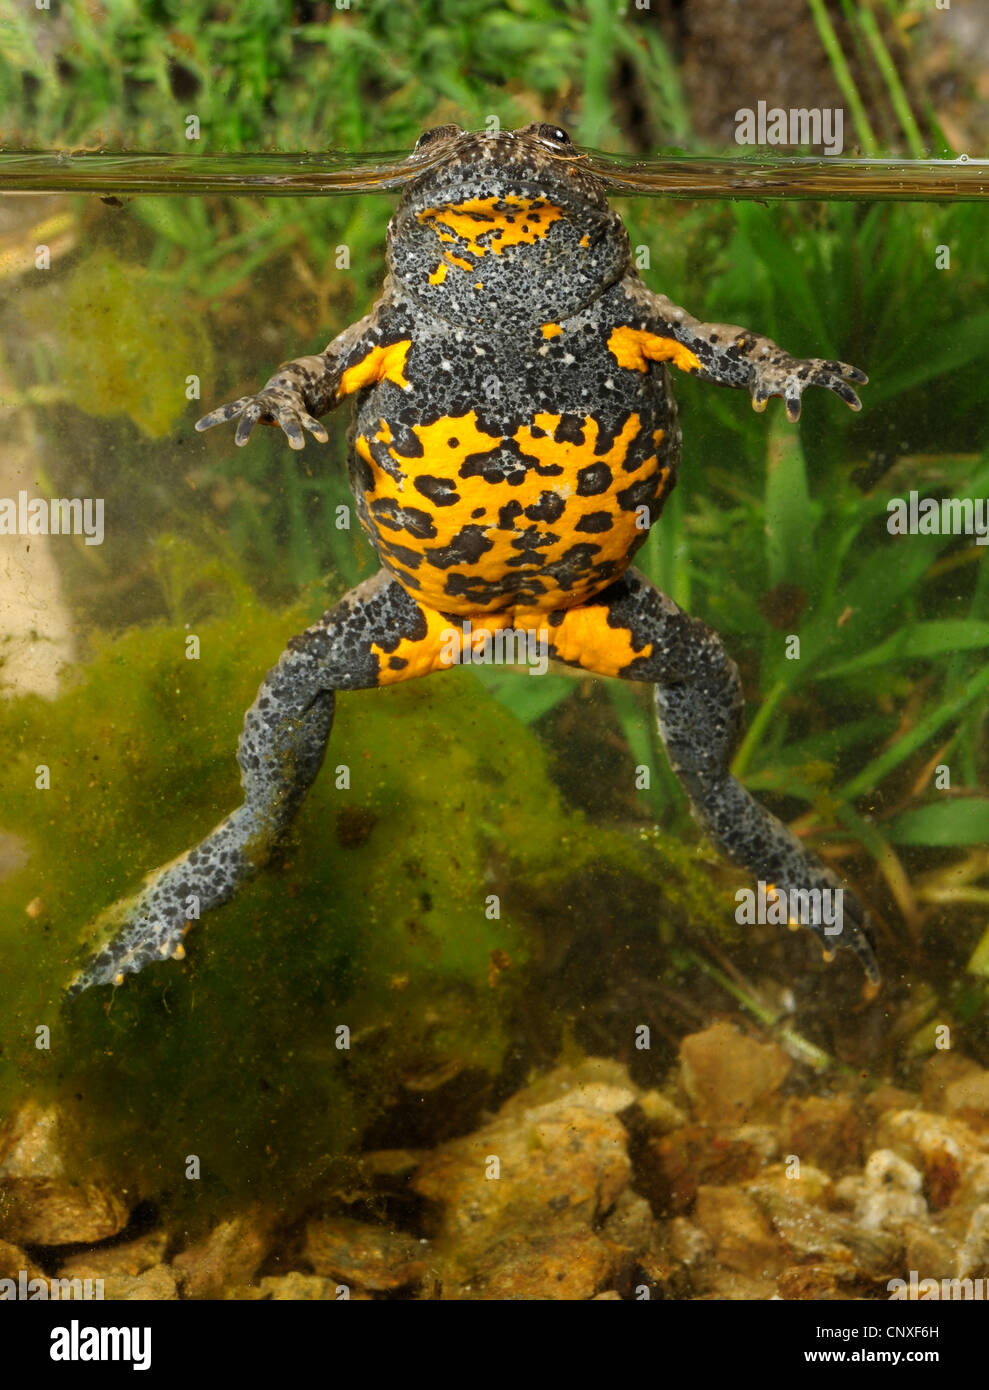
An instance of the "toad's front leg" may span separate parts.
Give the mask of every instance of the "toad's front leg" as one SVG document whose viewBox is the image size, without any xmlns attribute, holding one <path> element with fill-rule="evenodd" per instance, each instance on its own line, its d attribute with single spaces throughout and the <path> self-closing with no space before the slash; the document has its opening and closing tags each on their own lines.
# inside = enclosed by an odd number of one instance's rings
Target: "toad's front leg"
<svg viewBox="0 0 989 1390">
<path fill-rule="evenodd" d="M 682 370 L 707 382 L 749 390 L 754 410 L 763 411 L 770 397 L 782 396 L 790 422 L 800 419 L 802 391 L 813 385 L 830 390 L 856 412 L 862 404 L 850 383 L 865 384 L 869 378 L 858 368 L 837 360 L 794 358 L 770 339 L 737 325 L 700 322 L 663 295 L 652 292 L 636 277 L 627 277 L 621 287 L 627 319 L 613 330 L 609 346 L 620 366 L 646 371 L 650 361 L 668 361 Z"/>
</svg>

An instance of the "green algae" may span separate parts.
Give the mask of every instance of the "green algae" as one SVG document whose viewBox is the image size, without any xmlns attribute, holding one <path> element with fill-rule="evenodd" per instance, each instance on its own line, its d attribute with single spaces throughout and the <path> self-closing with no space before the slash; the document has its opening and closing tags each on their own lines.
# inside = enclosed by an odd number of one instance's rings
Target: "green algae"
<svg viewBox="0 0 989 1390">
<path fill-rule="evenodd" d="M 142 432 L 152 439 L 165 438 L 188 409 L 185 382 L 192 371 L 203 381 L 211 377 L 212 347 L 202 322 L 170 285 L 157 283 L 142 267 L 122 261 L 105 250 L 97 250 L 73 267 L 57 289 L 62 298 L 58 308 L 59 334 L 50 344 L 58 381 L 68 400 L 89 416 L 104 417 L 127 415 Z M 54 315 L 51 299 L 43 295 L 24 314 L 43 336 Z"/>
<path fill-rule="evenodd" d="M 194 616 L 102 639 L 52 703 L 30 695 L 0 701 L 0 830 L 20 837 L 28 860 L 0 882 L 0 940 L 5 986 L 0 1004 L 0 1106 L 6 1112 L 27 1094 L 55 1098 L 68 1118 L 80 1171 L 103 1165 L 138 1199 L 182 1198 L 210 1211 L 276 1187 L 281 1206 L 319 1183 L 393 1102 L 406 1080 L 445 1068 L 498 1073 L 512 1045 L 517 1002 L 541 956 L 547 908 L 580 932 L 589 879 L 610 884 L 616 904 L 649 902 L 656 927 L 686 918 L 710 921 L 709 892 L 688 851 L 659 837 L 593 827 L 565 804 L 549 777 L 544 747 L 464 670 L 408 685 L 341 695 L 325 766 L 283 848 L 235 901 L 209 914 L 187 937 L 188 960 L 152 966 L 117 990 L 96 989 L 65 1005 L 60 998 L 101 911 L 149 871 L 199 839 L 240 800 L 234 751 L 241 720 L 264 672 L 313 614 L 265 609 L 218 561 L 165 541 L 174 609 Z M 190 1155 L 200 1160 L 200 1180 L 185 1179 Z M 50 788 L 36 788 L 41 765 L 50 768 Z M 41 1026 L 50 1028 L 50 1048 L 36 1046 Z M 199 639 L 199 659 L 187 660 L 190 636 Z"/>
</svg>

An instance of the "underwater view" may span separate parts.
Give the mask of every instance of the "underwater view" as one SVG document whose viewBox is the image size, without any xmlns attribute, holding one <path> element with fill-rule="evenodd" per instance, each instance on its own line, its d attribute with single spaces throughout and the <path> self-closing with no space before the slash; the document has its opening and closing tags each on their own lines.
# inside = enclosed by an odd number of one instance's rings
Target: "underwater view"
<svg viewBox="0 0 989 1390">
<path fill-rule="evenodd" d="M 861 161 L 858 184 L 829 183 L 827 124 L 808 150 L 774 149 L 763 111 L 759 155 L 806 155 L 806 170 L 767 165 L 770 185 L 670 188 L 675 162 L 716 142 L 661 100 L 689 81 L 652 30 L 611 87 L 587 66 L 566 100 L 521 93 L 491 108 L 486 74 L 391 89 L 381 120 L 358 122 L 369 80 L 353 32 L 402 46 L 400 21 L 373 6 L 344 34 L 330 6 L 257 6 L 259 32 L 291 10 L 295 39 L 345 71 L 336 125 L 314 137 L 301 97 L 258 96 L 271 142 L 249 126 L 250 70 L 212 99 L 230 120 L 210 150 L 190 144 L 188 112 L 211 128 L 197 73 L 217 35 L 175 44 L 169 81 L 178 134 L 154 105 L 114 108 L 89 144 L 101 107 L 69 38 L 114 73 L 115 7 L 93 31 L 66 6 L 63 67 L 32 67 L 27 20 L 10 18 L 0 71 L 0 402 L 0 1297 L 128 1300 L 856 1300 L 980 1297 L 989 1273 L 989 458 L 986 165 L 891 133 L 876 116 L 873 148 L 846 113 L 845 155 L 901 156 L 904 196 Z M 334 150 L 333 187 L 274 189 L 268 157 Z M 528 62 L 563 55 L 563 20 L 541 18 Z M 113 152 L 170 156 L 149 193 Z M 436 36 L 457 25 L 443 5 L 433 14 L 436 73 L 461 69 Z M 212 16 L 206 3 L 164 7 L 175 26 Z M 616 92 L 645 103 L 630 126 Z"/>
</svg>

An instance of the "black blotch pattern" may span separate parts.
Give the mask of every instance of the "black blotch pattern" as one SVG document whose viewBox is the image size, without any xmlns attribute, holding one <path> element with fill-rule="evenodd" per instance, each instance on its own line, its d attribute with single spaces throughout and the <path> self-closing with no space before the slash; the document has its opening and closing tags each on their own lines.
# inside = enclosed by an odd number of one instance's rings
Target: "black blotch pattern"
<svg viewBox="0 0 989 1390">
<path fill-rule="evenodd" d="M 583 445 L 585 441 L 585 419 L 579 415 L 563 415 L 554 432 L 554 438 L 556 442 Z"/>
<path fill-rule="evenodd" d="M 639 479 L 627 488 L 617 492 L 617 501 L 622 510 L 630 511 L 655 499 L 659 475 L 656 471 L 646 477 Z"/>
<path fill-rule="evenodd" d="M 423 561 L 422 553 L 394 542 L 385 542 L 382 547 L 389 558 L 408 566 L 414 570 L 419 568 Z"/>
<path fill-rule="evenodd" d="M 449 506 L 461 500 L 460 495 L 456 492 L 454 483 L 451 479 L 430 475 L 423 475 L 415 479 L 414 484 L 415 489 L 430 500 L 437 506 Z"/>
<path fill-rule="evenodd" d="M 605 511 L 597 511 L 580 518 L 575 527 L 575 531 L 587 533 L 601 533 L 612 529 L 613 521 L 611 514 Z"/>
<path fill-rule="evenodd" d="M 499 447 L 492 450 L 468 455 L 458 471 L 460 478 L 480 477 L 486 482 L 494 484 L 505 482 L 511 486 L 519 486 L 525 481 L 526 469 L 521 459 L 512 455 L 506 448 Z"/>
<path fill-rule="evenodd" d="M 589 496 L 601 494 L 606 491 L 613 481 L 613 477 L 610 467 L 604 463 L 595 463 L 579 470 L 577 476 L 577 494 L 581 496 Z"/>
<path fill-rule="evenodd" d="M 417 508 L 402 507 L 393 499 L 379 499 L 371 502 L 370 510 L 378 524 L 397 530 L 405 530 L 420 540 L 436 538 L 437 532 L 430 514 Z"/>
<path fill-rule="evenodd" d="M 562 515 L 565 509 L 565 501 L 560 495 L 554 492 L 546 491 L 540 494 L 539 501 L 525 509 L 525 516 L 532 521 L 556 522 Z"/>
<path fill-rule="evenodd" d="M 458 534 L 448 546 L 431 548 L 425 552 L 430 564 L 445 569 L 457 564 L 475 564 L 481 556 L 493 547 L 493 542 L 488 539 L 483 528 L 467 524 Z"/>
</svg>

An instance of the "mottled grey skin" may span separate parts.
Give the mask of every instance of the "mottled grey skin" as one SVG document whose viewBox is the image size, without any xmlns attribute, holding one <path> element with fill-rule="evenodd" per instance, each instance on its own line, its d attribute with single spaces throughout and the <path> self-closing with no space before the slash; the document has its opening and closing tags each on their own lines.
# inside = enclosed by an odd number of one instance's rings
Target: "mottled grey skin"
<svg viewBox="0 0 989 1390">
<path fill-rule="evenodd" d="M 840 945 L 856 953 L 872 983 L 880 978 L 870 938 L 868 915 L 854 894 L 727 771 L 741 733 L 743 703 L 739 675 L 717 635 L 701 621 L 690 617 L 632 568 L 600 597 L 609 606 L 610 620 L 633 631 L 633 646 L 654 645 L 650 657 L 638 659 L 620 673 L 624 678 L 654 682 L 658 726 L 671 765 L 686 792 L 695 818 L 726 857 L 746 869 L 753 878 L 781 888 L 842 890 L 842 931 L 836 936 L 826 937 L 821 924 L 801 923 L 820 934 L 828 950 Z"/>
<path fill-rule="evenodd" d="M 197 423 L 200 430 L 237 418 L 236 443 L 243 446 L 259 421 L 280 426 L 293 449 L 303 448 L 306 432 L 324 443 L 329 436 L 318 418 L 336 405 L 344 373 L 378 347 L 412 339 L 407 367 L 411 391 L 385 379 L 356 392 L 357 421 L 389 420 L 397 436 L 414 426 L 475 409 L 482 424 L 510 439 L 513 426 L 541 409 L 562 414 L 601 407 L 602 429 L 632 408 L 665 430 L 664 462 L 675 480 L 680 438 L 667 369 L 661 362 L 622 376 L 600 346 L 602 335 L 615 323 L 678 341 L 697 357 L 701 379 L 748 390 L 755 409 L 779 394 L 792 421 L 799 416 L 801 391 L 810 385 L 825 386 L 855 410 L 860 405 L 849 381 L 864 382 L 864 374 L 842 362 L 795 359 L 769 340 L 733 325 L 703 324 L 646 287 L 632 268 L 627 234 L 596 179 L 570 144 L 547 126 L 493 135 L 467 135 L 451 126 L 426 134 L 409 162 L 438 161 L 407 185 L 388 232 L 388 278 L 372 312 L 336 337 L 322 353 L 284 364 L 259 393 L 218 408 Z M 394 564 L 354 590 L 320 621 L 290 642 L 246 716 L 238 750 L 244 802 L 197 846 L 157 872 L 141 892 L 112 906 L 96 926 L 106 942 L 74 978 L 68 993 L 119 980 L 156 960 L 180 954 L 189 923 L 229 898 L 270 855 L 319 771 L 332 725 L 335 691 L 374 688 L 383 672 L 374 645 L 388 655 L 404 640 L 425 637 L 426 617 Z M 700 823 L 718 847 L 753 876 L 784 889 L 837 888 L 840 882 L 732 778 L 727 769 L 740 729 L 742 704 L 737 673 L 717 636 L 629 568 L 615 579 L 602 567 L 600 589 L 585 606 L 601 605 L 611 626 L 629 631 L 633 651 L 652 649 L 619 673 L 655 684 L 658 723 L 670 760 Z M 482 276 L 464 275 L 433 285 L 427 272 L 436 259 L 436 234 L 419 219 L 423 210 L 506 192 L 546 197 L 568 212 L 539 245 L 484 257 Z M 533 565 L 478 580 L 470 598 L 539 598 L 538 545 Z M 843 934 L 823 941 L 855 951 L 871 980 L 879 978 L 862 908 L 845 889 Z M 376 547 L 380 539 L 363 498 L 362 464 L 350 453 L 359 513 Z M 539 324 L 563 322 L 567 337 L 533 348 Z M 573 370 L 570 346 L 587 339 L 586 357 Z M 546 613 L 550 633 L 566 616 L 563 608 Z M 485 400 L 491 373 L 499 380 L 497 399 Z"/>
<path fill-rule="evenodd" d="M 110 983 L 179 951 L 189 921 L 230 899 L 240 884 L 261 867 L 298 810 L 322 764 L 333 721 L 335 692 L 376 686 L 379 658 L 370 651 L 372 641 L 391 648 L 403 638 L 421 636 L 425 629 L 423 614 L 397 582 L 381 571 L 355 589 L 311 627 L 292 639 L 276 666 L 269 671 L 245 719 L 237 752 L 245 801 L 193 849 L 157 871 L 144 891 L 113 906 L 97 926 L 113 938 L 89 961 L 67 990 L 70 997 L 96 984 Z M 199 899 L 190 914 L 190 897 Z"/>
</svg>

